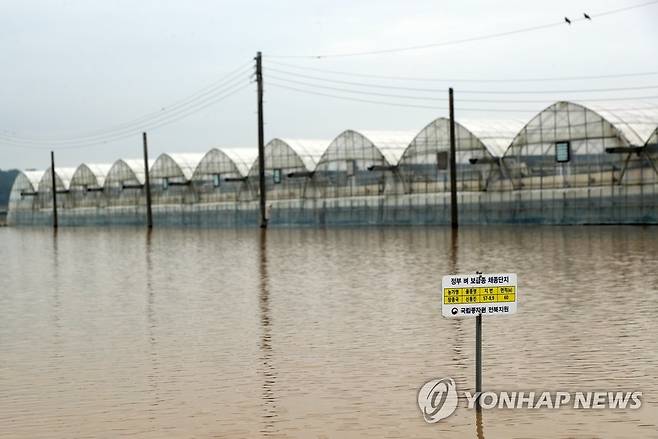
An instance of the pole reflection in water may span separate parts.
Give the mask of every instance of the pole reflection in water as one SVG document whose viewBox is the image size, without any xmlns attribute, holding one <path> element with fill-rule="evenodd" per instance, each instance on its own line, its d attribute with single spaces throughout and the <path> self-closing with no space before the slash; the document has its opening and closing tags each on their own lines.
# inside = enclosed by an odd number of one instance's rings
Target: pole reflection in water
<svg viewBox="0 0 658 439">
<path fill-rule="evenodd" d="M 456 334 L 455 339 L 455 343 L 452 342 L 453 360 L 462 370 L 466 368 L 468 363 L 468 359 L 463 350 L 463 336 L 462 319 L 454 319 L 453 322 Z M 457 274 L 458 270 L 458 239 L 459 229 L 451 228 L 450 237 L 449 267 L 449 273 L 444 274 Z"/>
<path fill-rule="evenodd" d="M 57 348 L 53 350 L 53 359 L 55 363 L 63 356 L 61 348 L 62 344 L 62 325 L 61 312 L 62 310 L 60 294 L 61 293 L 60 278 L 59 253 L 58 244 L 59 243 L 58 228 L 53 229 L 52 251 L 53 273 L 53 278 L 54 282 L 52 283 L 53 293 L 53 310 L 52 314 L 53 322 L 53 346 Z"/>
<path fill-rule="evenodd" d="M 146 308 L 148 343 L 150 348 L 149 357 L 151 364 L 151 371 L 148 375 L 149 388 L 153 398 L 151 405 L 151 410 L 155 413 L 158 407 L 164 400 L 160 393 L 159 384 L 161 380 L 159 371 L 160 367 L 160 361 L 158 355 L 158 348 L 155 333 L 157 322 L 155 314 L 155 290 L 153 284 L 153 268 L 152 255 L 153 257 L 152 239 L 153 229 L 147 227 L 145 244 L 146 276 L 146 291 L 147 297 Z M 152 416 L 148 419 L 152 420 L 156 418 Z"/>
<path fill-rule="evenodd" d="M 479 406 L 476 410 L 476 435 L 477 439 L 484 439 L 483 427 L 482 418 L 482 410 Z"/>
<path fill-rule="evenodd" d="M 264 424 L 261 433 L 267 436 L 275 433 L 275 423 L 277 416 L 277 403 L 274 389 L 276 382 L 276 372 L 272 363 L 273 352 L 272 347 L 272 334 L 270 310 L 270 301 L 267 254 L 267 229 L 261 228 L 259 238 L 259 278 L 260 295 L 259 300 L 261 331 L 260 349 L 263 379 L 262 392 L 262 398 L 264 405 L 263 416 Z"/>
</svg>

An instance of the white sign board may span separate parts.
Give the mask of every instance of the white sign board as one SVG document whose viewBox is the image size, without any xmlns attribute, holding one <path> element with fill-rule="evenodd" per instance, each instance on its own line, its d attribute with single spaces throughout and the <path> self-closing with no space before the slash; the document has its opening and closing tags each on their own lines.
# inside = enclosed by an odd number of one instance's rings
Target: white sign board
<svg viewBox="0 0 658 439">
<path fill-rule="evenodd" d="M 450 275 L 444 276 L 442 280 L 441 300 L 442 306 L 442 316 L 450 318 L 474 317 L 480 314 L 484 316 L 491 315 L 506 315 L 516 313 L 518 296 L 517 281 L 516 273 L 504 273 L 502 274 L 484 274 Z"/>
</svg>

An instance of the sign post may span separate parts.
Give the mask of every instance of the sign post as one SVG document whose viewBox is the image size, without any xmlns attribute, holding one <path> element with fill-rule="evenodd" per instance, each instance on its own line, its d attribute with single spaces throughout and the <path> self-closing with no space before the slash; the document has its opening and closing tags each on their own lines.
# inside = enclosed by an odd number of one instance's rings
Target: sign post
<svg viewBox="0 0 658 439">
<path fill-rule="evenodd" d="M 482 391 L 482 377 L 481 373 L 482 365 L 482 315 L 478 314 L 476 318 L 476 371 L 476 393 L 479 395 Z M 479 409 L 479 396 L 477 399 L 477 405 Z"/>
<path fill-rule="evenodd" d="M 476 273 L 464 275 L 448 275 L 443 277 L 442 282 L 441 300 L 443 317 L 450 318 L 476 317 L 476 329 L 475 333 L 476 341 L 476 381 L 477 407 L 480 407 L 479 396 L 482 390 L 482 315 L 507 315 L 516 313 L 518 300 L 517 278 L 515 273 L 489 274 Z"/>
</svg>

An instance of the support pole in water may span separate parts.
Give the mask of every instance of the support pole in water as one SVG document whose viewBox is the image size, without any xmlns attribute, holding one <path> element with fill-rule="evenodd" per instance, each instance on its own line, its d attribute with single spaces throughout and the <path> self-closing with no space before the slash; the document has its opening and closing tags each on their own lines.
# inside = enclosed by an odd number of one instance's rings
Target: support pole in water
<svg viewBox="0 0 658 439">
<path fill-rule="evenodd" d="M 148 159 L 147 133 L 143 131 L 143 153 L 144 161 L 145 183 L 146 198 L 147 220 L 147 226 L 149 230 L 153 227 L 152 214 L 152 208 L 150 181 Z"/>
<path fill-rule="evenodd" d="M 58 223 L 57 200 L 57 188 L 56 183 L 55 168 L 54 151 L 51 151 L 51 182 L 53 210 L 53 220 L 52 224 L 54 229 L 58 229 Z"/>
<path fill-rule="evenodd" d="M 482 316 L 480 313 L 476 318 L 476 348 L 475 346 L 476 354 L 476 393 L 478 396 L 476 400 L 476 408 L 479 410 L 481 406 L 480 404 L 480 400 L 482 389 Z"/>
<path fill-rule="evenodd" d="M 452 228 L 458 228 L 458 211 L 456 171 L 456 156 L 455 133 L 454 106 L 453 95 L 453 89 L 449 87 L 449 117 L 450 121 L 449 125 L 450 137 L 450 181 L 451 203 L 451 224 Z"/>
</svg>

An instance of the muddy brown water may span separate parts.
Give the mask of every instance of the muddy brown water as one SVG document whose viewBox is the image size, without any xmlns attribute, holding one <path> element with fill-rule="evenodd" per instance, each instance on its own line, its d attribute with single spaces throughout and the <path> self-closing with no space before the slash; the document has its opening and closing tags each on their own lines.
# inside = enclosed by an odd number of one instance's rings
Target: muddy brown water
<svg viewBox="0 0 658 439">
<path fill-rule="evenodd" d="M 468 227 L 453 236 L 448 228 L 376 228 L 316 230 L 203 230 L 81 229 L 0 229 L 0 437 L 22 438 L 135 437 L 267 437 L 390 438 L 658 437 L 658 228 L 654 227 Z M 636 410 L 590 409 L 491 409 L 478 416 L 461 401 L 456 413 L 436 424 L 425 424 L 416 403 L 418 388 L 431 378 L 453 377 L 460 391 L 474 389 L 474 320 L 448 320 L 441 317 L 439 287 L 444 273 L 516 272 L 519 280 L 519 312 L 512 316 L 483 319 L 483 390 L 532 391 L 643 391 L 642 407 Z"/>
</svg>

